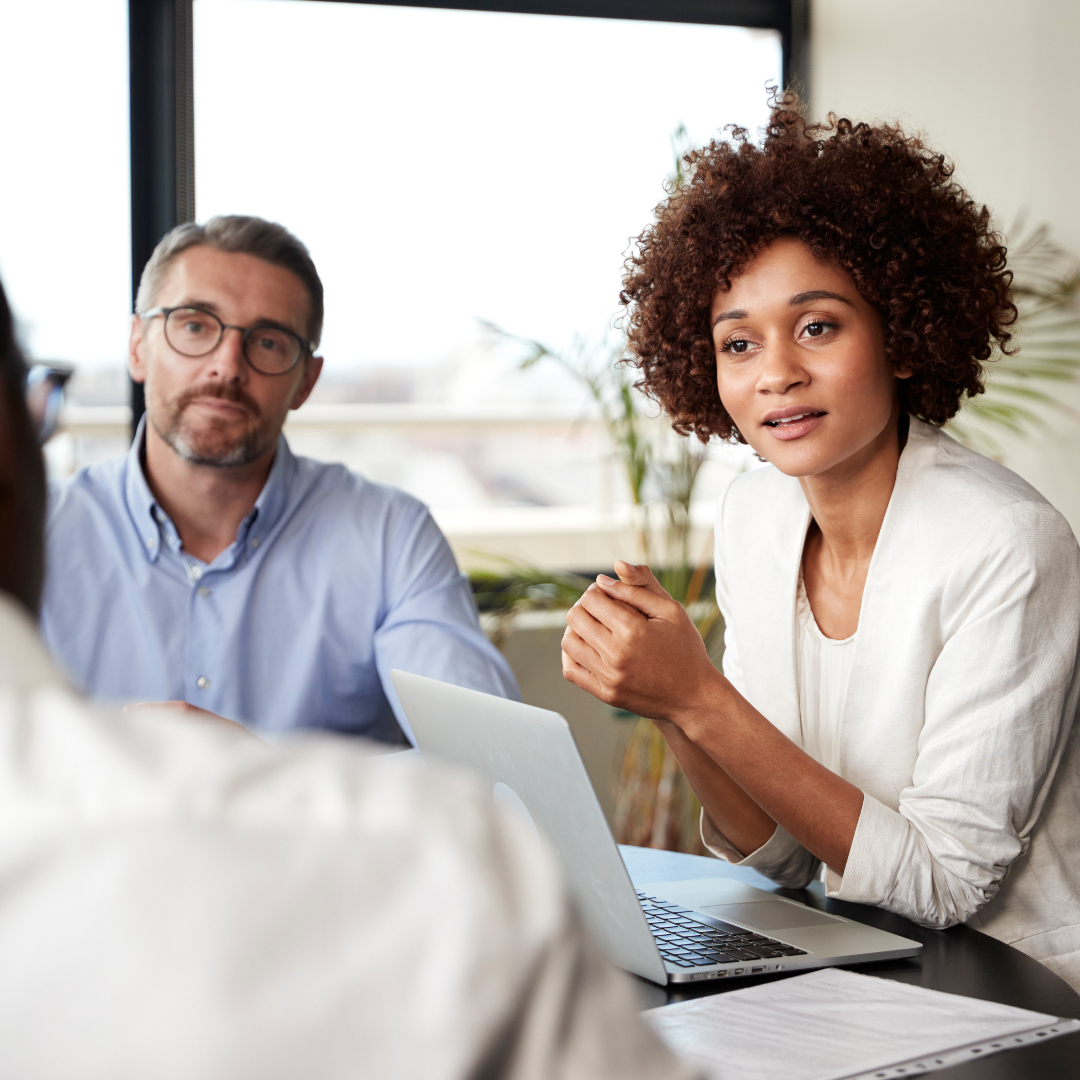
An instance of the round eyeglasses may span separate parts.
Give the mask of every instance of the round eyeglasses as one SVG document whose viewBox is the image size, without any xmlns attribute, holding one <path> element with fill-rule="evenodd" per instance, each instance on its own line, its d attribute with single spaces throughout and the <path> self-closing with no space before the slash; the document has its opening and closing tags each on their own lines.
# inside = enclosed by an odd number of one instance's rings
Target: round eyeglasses
<svg viewBox="0 0 1080 1080">
<path fill-rule="evenodd" d="M 258 325 L 248 328 L 224 324 L 218 316 L 201 308 L 187 307 L 168 308 L 159 307 L 140 314 L 139 318 L 148 319 L 163 316 L 165 340 L 177 353 L 194 359 L 209 354 L 221 343 L 227 329 L 235 329 L 241 333 L 244 356 L 255 371 L 267 375 L 282 375 L 292 370 L 312 345 L 287 328 L 270 325 Z"/>
</svg>

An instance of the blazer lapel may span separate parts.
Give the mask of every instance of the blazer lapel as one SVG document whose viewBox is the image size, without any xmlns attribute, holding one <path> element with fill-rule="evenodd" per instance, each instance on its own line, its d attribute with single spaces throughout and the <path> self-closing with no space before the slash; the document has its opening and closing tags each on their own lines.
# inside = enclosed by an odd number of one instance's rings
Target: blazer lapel
<svg viewBox="0 0 1080 1080">
<path fill-rule="evenodd" d="M 911 560 L 918 559 L 919 529 L 918 483 L 932 458 L 938 435 L 937 430 L 912 416 L 907 443 L 901 455 L 894 487 L 877 539 L 864 586 L 852 666 L 837 733 L 841 774 L 891 806 L 899 795 L 895 789 L 878 785 L 879 773 L 906 770 L 905 753 L 913 751 L 916 743 L 904 726 L 895 723 L 889 732 L 875 731 L 866 719 L 882 712 L 881 697 L 903 698 L 892 682 L 911 666 L 896 651 L 897 632 L 904 628 L 909 632 L 900 639 L 921 637 L 917 627 L 905 627 L 905 622 L 920 609 L 909 600 L 919 587 L 920 577 Z M 887 749 L 888 766 L 867 772 L 868 763 L 880 763 L 882 749 Z M 903 736 L 902 750 L 889 740 Z"/>
<path fill-rule="evenodd" d="M 801 731 L 795 651 L 796 595 L 800 563 L 811 514 L 797 481 L 774 470 L 770 476 L 755 477 L 765 490 L 755 497 L 753 506 L 730 503 L 730 542 L 726 545 L 729 589 L 735 636 L 749 700 L 763 715 L 788 736 L 798 741 Z"/>
<path fill-rule="evenodd" d="M 786 536 L 778 537 L 778 559 L 783 571 L 777 578 L 781 592 L 775 599 L 778 622 L 776 643 L 778 663 L 775 688 L 776 698 L 772 714 L 766 714 L 773 723 L 792 739 L 802 743 L 802 725 L 798 686 L 797 647 L 797 591 L 806 536 L 811 520 L 811 515 L 800 490 L 801 514 L 797 508 Z"/>
</svg>

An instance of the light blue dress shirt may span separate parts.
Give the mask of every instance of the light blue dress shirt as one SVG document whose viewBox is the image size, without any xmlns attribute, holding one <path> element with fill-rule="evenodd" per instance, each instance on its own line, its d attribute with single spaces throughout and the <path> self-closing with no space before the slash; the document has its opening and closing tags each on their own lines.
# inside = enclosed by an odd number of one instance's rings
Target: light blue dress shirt
<svg viewBox="0 0 1080 1080">
<path fill-rule="evenodd" d="M 127 456 L 87 467 L 51 491 L 47 541 L 47 573 L 42 615 L 42 632 L 57 661 L 93 697 L 115 701 L 183 700 L 267 732 L 314 726 L 399 744 L 410 732 L 388 675 L 397 668 L 506 697 L 520 697 L 508 664 L 481 631 L 470 588 L 446 541 L 424 505 L 402 491 L 368 481 L 342 466 L 294 456 L 281 435 L 270 475 L 251 513 L 241 522 L 235 541 L 208 565 L 183 551 L 176 528 L 155 500 L 141 468 L 142 425 Z"/>
</svg>

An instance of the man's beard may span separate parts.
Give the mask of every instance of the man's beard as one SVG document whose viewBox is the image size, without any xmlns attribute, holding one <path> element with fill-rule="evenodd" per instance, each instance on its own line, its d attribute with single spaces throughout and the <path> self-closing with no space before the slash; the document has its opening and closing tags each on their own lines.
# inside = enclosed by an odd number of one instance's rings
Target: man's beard
<svg viewBox="0 0 1080 1080">
<path fill-rule="evenodd" d="M 155 402 L 151 386 L 147 387 L 148 421 L 163 440 L 184 460 L 192 464 L 225 468 L 245 465 L 259 458 L 276 442 L 280 425 L 264 418 L 257 402 L 237 386 L 213 381 L 194 387 L 170 402 Z M 192 430 L 184 415 L 189 405 L 199 398 L 218 398 L 238 404 L 248 412 L 251 418 L 246 430 L 237 435 L 228 434 L 225 425 L 209 424 L 200 430 Z"/>
</svg>

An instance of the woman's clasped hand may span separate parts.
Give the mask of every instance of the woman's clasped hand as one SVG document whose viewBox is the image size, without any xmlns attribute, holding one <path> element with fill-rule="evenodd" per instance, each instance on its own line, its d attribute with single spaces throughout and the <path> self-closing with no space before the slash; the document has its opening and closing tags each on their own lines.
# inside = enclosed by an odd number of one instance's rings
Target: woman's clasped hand
<svg viewBox="0 0 1080 1080">
<path fill-rule="evenodd" d="M 563 638 L 563 674 L 568 680 L 610 705 L 658 721 L 673 721 L 681 726 L 691 724 L 696 711 L 707 708 L 710 697 L 726 679 L 711 663 L 700 635 L 685 609 L 663 589 L 648 566 L 619 562 L 614 565 L 620 581 L 601 574 L 567 615 L 568 626 Z"/>
<path fill-rule="evenodd" d="M 700 635 L 683 606 L 669 596 L 647 566 L 617 562 L 618 581 L 602 574 L 568 613 L 562 647 L 564 677 L 608 704 L 654 720 L 700 798 L 707 816 L 740 855 L 747 855 L 767 844 L 781 822 L 839 873 L 843 873 L 863 802 L 862 791 L 818 763 L 768 721 L 711 662 Z"/>
</svg>

